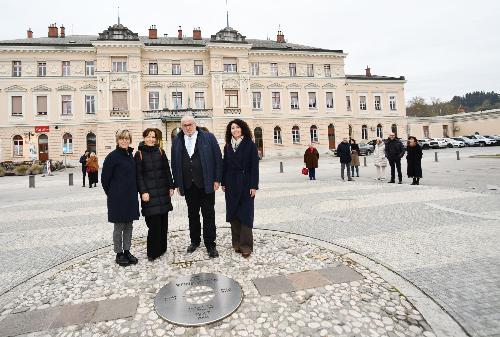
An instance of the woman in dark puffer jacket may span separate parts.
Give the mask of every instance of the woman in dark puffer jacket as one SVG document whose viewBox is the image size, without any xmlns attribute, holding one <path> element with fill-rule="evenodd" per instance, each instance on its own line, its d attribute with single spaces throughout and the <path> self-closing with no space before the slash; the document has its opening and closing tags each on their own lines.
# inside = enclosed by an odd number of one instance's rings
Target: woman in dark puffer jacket
<svg viewBox="0 0 500 337">
<path fill-rule="evenodd" d="M 141 198 L 142 215 L 144 216 L 148 228 L 147 245 L 147 255 L 149 260 L 152 261 L 165 253 L 167 249 L 168 212 L 172 210 L 171 198 L 174 192 L 174 185 L 168 160 L 164 151 L 159 147 L 157 134 L 155 129 L 148 128 L 143 133 L 144 143 L 139 145 L 138 151 L 135 154 L 138 190 Z"/>
</svg>

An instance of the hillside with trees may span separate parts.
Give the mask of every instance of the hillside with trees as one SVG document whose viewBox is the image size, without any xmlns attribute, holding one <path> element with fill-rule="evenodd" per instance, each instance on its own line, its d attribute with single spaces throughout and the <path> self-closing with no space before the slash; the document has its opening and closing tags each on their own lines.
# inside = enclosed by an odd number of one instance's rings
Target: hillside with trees
<svg viewBox="0 0 500 337">
<path fill-rule="evenodd" d="M 430 102 L 427 102 L 424 98 L 416 96 L 409 100 L 406 111 L 408 116 L 427 117 L 453 114 L 461 112 L 470 112 L 494 109 L 500 108 L 500 94 L 493 92 L 476 91 L 462 96 L 455 96 L 449 101 L 443 101 L 437 98 L 431 98 Z"/>
</svg>

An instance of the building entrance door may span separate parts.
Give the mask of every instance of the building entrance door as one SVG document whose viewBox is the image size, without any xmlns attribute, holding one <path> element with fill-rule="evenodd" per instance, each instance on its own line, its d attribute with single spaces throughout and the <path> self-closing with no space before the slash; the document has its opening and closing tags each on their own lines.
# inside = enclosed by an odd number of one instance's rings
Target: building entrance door
<svg viewBox="0 0 500 337">
<path fill-rule="evenodd" d="M 335 139 L 335 128 L 333 124 L 330 124 L 328 127 L 328 135 L 329 145 L 329 149 L 334 149 L 336 148 Z"/>
<path fill-rule="evenodd" d="M 38 146 L 39 160 L 42 161 L 47 161 L 49 158 L 48 137 L 48 136 L 44 134 L 40 134 L 38 138 Z"/>
<path fill-rule="evenodd" d="M 263 149 L 264 151 L 263 142 L 262 129 L 259 127 L 258 127 L 254 129 L 254 133 L 255 143 L 258 150 L 259 157 L 261 158 L 264 156 Z"/>
</svg>

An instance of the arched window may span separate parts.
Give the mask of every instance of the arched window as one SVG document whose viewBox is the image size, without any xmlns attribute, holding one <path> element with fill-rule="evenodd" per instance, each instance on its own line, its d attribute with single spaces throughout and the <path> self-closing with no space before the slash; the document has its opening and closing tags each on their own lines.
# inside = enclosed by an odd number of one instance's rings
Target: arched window
<svg viewBox="0 0 500 337">
<path fill-rule="evenodd" d="M 281 128 L 278 126 L 277 125 L 274 129 L 274 143 L 277 144 L 282 144 Z"/>
<path fill-rule="evenodd" d="M 367 140 L 368 138 L 368 130 L 367 125 L 362 125 L 362 131 L 361 129 L 362 133 L 361 131 L 362 138 L 363 140 Z"/>
<path fill-rule="evenodd" d="M 392 133 L 394 133 L 397 139 L 398 136 L 397 124 L 396 126 L 396 124 L 392 124 L 391 129 Z"/>
<path fill-rule="evenodd" d="M 294 144 L 299 143 L 300 143 L 300 134 L 299 127 L 297 126 L 293 126 L 292 131 L 292 140 Z"/>
<path fill-rule="evenodd" d="M 310 128 L 310 138 L 312 143 L 314 143 L 318 142 L 318 131 L 316 126 L 314 125 L 313 124 Z"/>
<path fill-rule="evenodd" d="M 86 139 L 87 149 L 89 152 L 93 152 L 96 153 L 96 135 L 93 133 L 91 132 L 87 134 Z"/>
<path fill-rule="evenodd" d="M 376 130 L 377 137 L 383 138 L 383 129 L 381 124 L 378 124 Z"/>
<path fill-rule="evenodd" d="M 18 135 L 17 135 L 13 137 L 13 156 L 23 156 L 23 140 L 22 136 Z"/>
<path fill-rule="evenodd" d="M 65 133 L 63 136 L 63 154 L 73 153 L 73 146 L 72 135 L 68 133 Z"/>
</svg>

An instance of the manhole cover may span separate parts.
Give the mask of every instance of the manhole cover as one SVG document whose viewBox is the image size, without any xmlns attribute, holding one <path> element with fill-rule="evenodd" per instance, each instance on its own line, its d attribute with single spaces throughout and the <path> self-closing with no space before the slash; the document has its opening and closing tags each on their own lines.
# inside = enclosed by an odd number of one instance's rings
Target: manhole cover
<svg viewBox="0 0 500 337">
<path fill-rule="evenodd" d="M 189 275 L 180 277 L 161 288 L 155 299 L 155 308 L 157 313 L 166 320 L 174 324 L 185 326 L 201 326 L 218 321 L 232 314 L 241 304 L 243 294 L 240 285 L 235 281 L 221 274 L 207 273 L 201 273 L 199 274 Z"/>
</svg>

